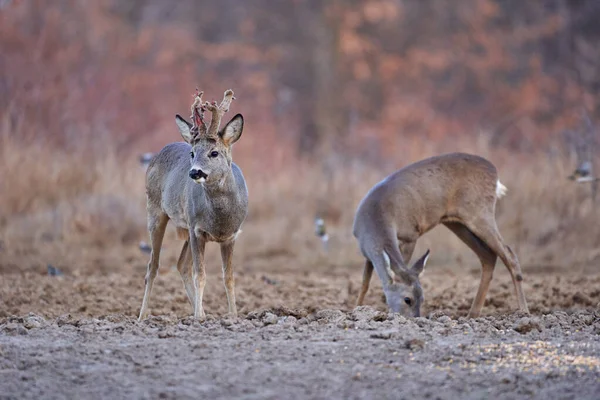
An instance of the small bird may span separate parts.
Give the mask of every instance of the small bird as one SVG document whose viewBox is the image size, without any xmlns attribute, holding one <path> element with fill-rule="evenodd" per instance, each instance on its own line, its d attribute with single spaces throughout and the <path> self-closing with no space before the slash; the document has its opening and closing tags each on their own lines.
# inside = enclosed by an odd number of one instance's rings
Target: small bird
<svg viewBox="0 0 600 400">
<path fill-rule="evenodd" d="M 143 241 L 140 241 L 138 246 L 141 252 L 143 253 L 150 254 L 152 249 L 151 250 L 151 246 L 147 243 Z"/>
<path fill-rule="evenodd" d="M 274 279 L 272 279 L 264 275 L 261 278 L 261 280 L 267 284 L 272 285 L 277 285 L 278 283 L 278 281 Z"/>
<path fill-rule="evenodd" d="M 568 179 L 576 181 L 577 183 L 581 183 L 598 181 L 600 178 L 596 178 L 592 176 L 592 165 L 590 161 L 584 161 L 577 167 L 573 174 L 568 177 Z"/>
<path fill-rule="evenodd" d="M 148 166 L 154 155 L 154 153 L 150 152 L 145 152 L 147 153 L 143 153 L 139 158 L 139 162 L 145 170 Z"/>
<path fill-rule="evenodd" d="M 324 249 L 326 253 L 328 251 L 327 246 L 329 238 L 329 235 L 327 234 L 324 220 L 320 217 L 318 215 L 315 219 L 315 233 L 317 237 L 319 237 L 322 243 Z"/>
<path fill-rule="evenodd" d="M 62 271 L 50 264 L 47 264 L 47 274 L 50 276 L 59 276 L 63 275 Z"/>
<path fill-rule="evenodd" d="M 143 253 L 147 254 L 151 254 L 152 250 L 152 249 L 151 245 L 144 241 L 140 241 L 138 245 L 139 250 Z M 163 250 L 166 248 L 163 246 L 161 246 L 161 250 Z"/>
</svg>

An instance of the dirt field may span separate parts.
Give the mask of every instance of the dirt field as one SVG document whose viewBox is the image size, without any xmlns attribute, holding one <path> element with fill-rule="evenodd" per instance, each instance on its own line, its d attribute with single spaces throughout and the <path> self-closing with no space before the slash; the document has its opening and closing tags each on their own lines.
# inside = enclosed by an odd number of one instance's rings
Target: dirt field
<svg viewBox="0 0 600 400">
<path fill-rule="evenodd" d="M 507 271 L 499 262 L 481 320 L 464 320 L 478 286 L 480 267 L 475 255 L 445 228 L 435 229 L 419 240 L 414 259 L 428 247 L 433 251 L 422 282 L 425 291 L 424 318 L 408 321 L 387 314 L 379 280 L 374 277 L 364 310 L 353 310 L 362 275 L 362 259 L 351 233 L 353 213 L 363 194 L 382 177 L 382 171 L 338 168 L 330 192 L 326 184 L 320 185 L 322 169 L 304 163 L 270 178 L 262 167 L 246 168 L 252 200 L 250 213 L 234 255 L 239 320 L 222 319 L 228 307 L 221 276 L 218 246 L 207 247 L 206 323 L 194 322 L 180 278 L 174 267 L 182 245 L 168 229 L 161 255 L 161 267 L 150 302 L 151 319 L 137 324 L 148 255 L 139 251 L 138 241 L 147 240 L 142 169 L 134 163 L 125 172 L 116 159 L 105 158 L 91 177 L 72 165 L 81 165 L 87 153 L 48 157 L 43 148 L 27 147 L 27 155 L 15 144 L 4 147 L 4 171 L 13 171 L 24 156 L 42 160 L 34 164 L 38 169 L 51 164 L 56 173 L 49 180 L 43 170 L 27 169 L 28 175 L 6 174 L 5 190 L 0 198 L 0 399 L 53 398 L 199 398 L 354 398 L 597 398 L 600 391 L 600 251 L 600 210 L 589 198 L 588 188 L 569 186 L 570 181 L 549 178 L 566 175 L 566 161 L 550 165 L 542 155 L 526 168 L 513 161 L 501 170 L 512 193 L 499 203 L 497 217 L 502 234 L 519 256 L 524 274 L 524 288 L 532 316 L 515 315 L 516 301 Z M 321 199 L 330 199 L 324 207 L 331 238 L 327 255 L 314 235 L 313 214 Z M 48 276 L 47 265 L 61 269 L 63 276 Z"/>
<path fill-rule="evenodd" d="M 409 319 L 386 314 L 380 284 L 375 278 L 365 307 L 352 309 L 360 281 L 361 269 L 322 266 L 316 270 L 282 268 L 282 272 L 259 273 L 243 267 L 237 269 L 237 289 L 241 319 L 222 318 L 227 306 L 218 268 L 210 267 L 205 306 L 209 319 L 202 323 L 189 319 L 190 309 L 177 271 L 162 267 L 150 303 L 153 316 L 141 323 L 135 321 L 143 293 L 144 266 L 140 263 L 120 273 L 54 276 L 32 273 L 3 274 L 0 289 L 0 399 L 50 398 L 302 398 L 597 398 L 600 390 L 600 275 L 531 269 L 526 275 L 525 288 L 533 315 L 525 316 L 512 312 L 516 302 L 504 266 L 498 265 L 482 318 L 471 320 L 464 319 L 478 282 L 478 271 L 432 266 L 423 279 L 426 298 L 423 318 Z"/>
<path fill-rule="evenodd" d="M 592 19 L 600 14 L 600 1 L 507 2 L 498 0 L 426 1 L 142 1 L 103 0 L 21 1 L 0 0 L 0 333 L 0 399 L 314 399 L 600 399 L 600 201 L 598 177 L 600 161 L 600 26 Z M 412 262 L 429 247 L 432 253 L 421 281 L 426 295 L 421 318 L 407 319 L 387 313 L 379 279 L 375 276 L 364 307 L 355 309 L 364 260 L 352 234 L 355 211 L 366 193 L 389 174 L 420 159 L 457 151 L 480 155 L 492 162 L 508 192 L 495 206 L 496 222 L 504 240 L 519 257 L 531 315 L 516 314 L 516 298 L 506 269 L 499 261 L 481 319 L 465 319 L 479 282 L 480 266 L 476 255 L 444 226 L 420 237 Z M 228 319 L 218 245 L 207 245 L 206 322 L 193 321 L 181 279 L 174 267 L 182 245 L 169 223 L 161 255 L 161 266 L 149 304 L 151 317 L 138 323 L 148 256 L 140 242 L 148 241 L 145 178 L 147 154 L 182 138 L 174 121 L 175 114 L 189 115 L 195 85 L 207 101 L 220 100 L 224 90 L 233 89 L 237 98 L 223 121 L 244 114 L 244 134 L 233 150 L 233 161 L 243 170 L 249 193 L 249 210 L 234 252 L 238 320 Z M 314 230 L 318 217 L 324 220 L 329 239 L 326 251 Z"/>
</svg>

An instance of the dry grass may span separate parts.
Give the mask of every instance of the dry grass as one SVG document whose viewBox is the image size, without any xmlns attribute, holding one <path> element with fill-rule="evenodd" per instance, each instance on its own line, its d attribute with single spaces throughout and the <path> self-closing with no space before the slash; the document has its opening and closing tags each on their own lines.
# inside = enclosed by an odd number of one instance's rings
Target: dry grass
<svg viewBox="0 0 600 400">
<path fill-rule="evenodd" d="M 499 226 L 507 242 L 516 247 L 525 271 L 557 267 L 581 270 L 594 267 L 600 254 L 595 247 L 600 237 L 597 209 L 592 204 L 589 187 L 565 180 L 574 162 L 566 156 L 549 157 L 546 153 L 518 154 L 491 148 L 483 135 L 477 142 L 463 140 L 444 143 L 423 143 L 417 140 L 398 140 L 397 157 L 378 167 L 347 156 L 344 160 L 312 162 L 293 158 L 283 142 L 278 149 L 259 150 L 259 146 L 250 142 L 238 145 L 234 157 L 245 173 L 250 192 L 251 209 L 235 254 L 239 268 L 254 271 L 273 271 L 304 267 L 325 270 L 331 266 L 345 265 L 359 271 L 362 261 L 351 232 L 353 216 L 357 204 L 371 186 L 398 167 L 431 155 L 458 150 L 486 156 L 498 166 L 502 182 L 509 188 L 508 195 L 499 202 L 497 217 Z M 144 172 L 137 162 L 137 153 L 121 157 L 109 146 L 82 145 L 71 149 L 58 149 L 39 141 L 28 143 L 4 136 L 0 144 L 0 169 L 4 175 L 0 183 L 0 226 L 1 232 L 0 273 L 44 272 L 47 264 L 53 264 L 72 274 L 87 273 L 92 269 L 98 273 L 112 272 L 131 267 L 142 268 L 148 258 L 137 249 L 138 242 L 146 239 Z M 429 247 L 433 250 L 431 265 L 465 264 L 477 269 L 476 259 L 464 245 L 443 228 L 438 228 L 421 239 L 417 252 Z M 313 219 L 316 213 L 324 214 L 332 240 L 329 253 L 325 256 L 313 231 Z M 179 246 L 172 230 L 168 230 L 163 255 L 163 266 L 175 263 Z M 209 246 L 209 257 L 216 260 L 217 252 Z M 325 164 L 334 165 L 329 175 L 324 173 Z"/>
</svg>

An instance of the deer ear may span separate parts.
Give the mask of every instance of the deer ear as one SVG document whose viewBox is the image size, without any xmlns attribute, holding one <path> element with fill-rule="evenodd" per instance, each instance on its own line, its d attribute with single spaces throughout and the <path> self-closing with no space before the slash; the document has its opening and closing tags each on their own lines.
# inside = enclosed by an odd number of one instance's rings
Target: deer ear
<svg viewBox="0 0 600 400">
<path fill-rule="evenodd" d="M 220 134 L 223 141 L 227 146 L 230 146 L 236 142 L 241 137 L 243 129 L 244 122 L 242 114 L 237 114 L 230 120 Z"/>
<path fill-rule="evenodd" d="M 189 123 L 182 117 L 178 114 L 175 117 L 175 121 L 178 127 L 180 133 L 183 138 L 186 142 L 191 144 L 191 143 L 195 137 L 196 136 L 192 134 L 191 129 L 192 125 Z"/>
<path fill-rule="evenodd" d="M 411 272 L 417 276 L 418 276 L 422 273 L 425 266 L 428 260 L 430 253 L 430 252 L 429 248 L 421 258 L 417 260 L 411 268 Z"/>
</svg>

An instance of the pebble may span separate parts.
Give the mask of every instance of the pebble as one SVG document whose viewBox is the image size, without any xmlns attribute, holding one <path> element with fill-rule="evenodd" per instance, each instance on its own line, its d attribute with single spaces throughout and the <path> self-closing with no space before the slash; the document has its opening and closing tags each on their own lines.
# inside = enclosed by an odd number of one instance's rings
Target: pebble
<svg viewBox="0 0 600 400">
<path fill-rule="evenodd" d="M 270 325 L 275 324 L 278 322 L 278 318 L 275 314 L 268 312 L 264 314 L 263 321 L 264 325 Z"/>
</svg>

